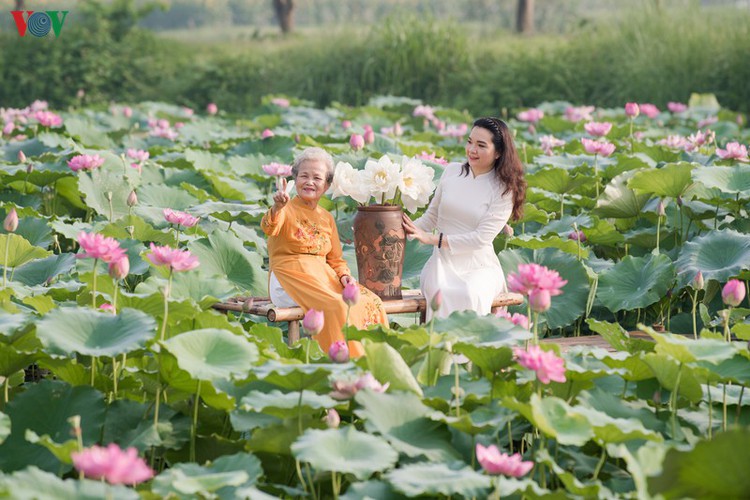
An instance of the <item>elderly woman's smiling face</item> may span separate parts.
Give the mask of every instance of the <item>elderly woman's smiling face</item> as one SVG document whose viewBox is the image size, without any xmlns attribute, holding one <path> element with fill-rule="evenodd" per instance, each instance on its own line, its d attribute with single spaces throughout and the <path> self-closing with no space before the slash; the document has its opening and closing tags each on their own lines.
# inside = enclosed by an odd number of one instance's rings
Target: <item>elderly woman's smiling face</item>
<svg viewBox="0 0 750 500">
<path fill-rule="evenodd" d="M 298 196 L 309 205 L 316 204 L 330 186 L 327 181 L 328 169 L 324 162 L 315 160 L 308 160 L 300 165 L 295 179 L 295 183 Z"/>
</svg>

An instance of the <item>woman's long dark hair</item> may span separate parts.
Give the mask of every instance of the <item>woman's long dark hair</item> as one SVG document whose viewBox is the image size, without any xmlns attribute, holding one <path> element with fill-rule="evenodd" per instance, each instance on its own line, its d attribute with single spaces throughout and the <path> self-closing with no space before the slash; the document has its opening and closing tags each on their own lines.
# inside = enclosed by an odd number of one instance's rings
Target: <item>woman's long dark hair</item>
<svg viewBox="0 0 750 500">
<path fill-rule="evenodd" d="M 511 190 L 513 197 L 513 208 L 511 219 L 517 222 L 523 215 L 523 207 L 525 200 L 527 184 L 524 177 L 524 169 L 514 145 L 513 138 L 507 125 L 502 119 L 491 117 L 478 118 L 473 124 L 473 127 L 478 127 L 488 130 L 492 135 L 492 140 L 496 150 L 501 154 L 495 161 L 493 167 L 495 177 L 505 185 L 504 195 Z M 462 174 L 468 175 L 470 171 L 468 161 L 462 165 Z"/>
</svg>

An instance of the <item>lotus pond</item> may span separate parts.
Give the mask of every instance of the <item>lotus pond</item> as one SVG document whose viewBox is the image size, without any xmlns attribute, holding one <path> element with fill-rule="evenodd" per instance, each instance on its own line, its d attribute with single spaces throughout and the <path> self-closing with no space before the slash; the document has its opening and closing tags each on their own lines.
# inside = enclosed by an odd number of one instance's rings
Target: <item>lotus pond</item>
<svg viewBox="0 0 750 500">
<path fill-rule="evenodd" d="M 382 155 L 418 157 L 439 176 L 445 161 L 462 161 L 465 130 L 473 118 L 458 110 L 433 108 L 407 98 L 378 97 L 364 107 L 318 109 L 300 100 L 269 97 L 253 116 L 237 116 L 210 106 L 205 113 L 157 102 L 57 111 L 37 101 L 25 109 L 0 109 L 0 199 L 5 227 L 0 236 L 3 281 L 0 298 L 0 496 L 12 498 L 537 498 L 749 497 L 750 479 L 745 470 L 750 451 L 750 397 L 743 396 L 750 379 L 750 309 L 744 297 L 750 270 L 748 130 L 745 117 L 720 107 L 712 95 L 694 95 L 687 104 L 601 109 L 554 101 L 509 117 L 530 184 L 524 218 L 494 242 L 507 275 L 523 264 L 539 264 L 557 272 L 567 282 L 548 310 L 530 318 L 540 338 L 602 335 L 613 349 L 540 344 L 565 369 L 550 378 L 525 361 L 523 349 L 533 332 L 504 318 L 463 313 L 423 325 L 408 315 L 393 315 L 392 328 L 346 332 L 350 339 L 364 339 L 366 357 L 336 364 L 308 338 L 288 347 L 282 328 L 243 313 L 223 315 L 210 306 L 235 296 L 266 296 L 267 251 L 259 224 L 276 182 L 262 166 L 289 163 L 301 148 L 318 145 L 357 168 Z M 356 270 L 351 229 L 356 203 L 344 198 L 324 199 L 339 225 L 349 265 Z M 408 242 L 404 284 L 414 289 L 430 250 Z M 730 281 L 740 302 L 723 301 L 721 291 Z M 365 146 L 350 137 L 374 129 Z M 111 266 L 115 255 L 127 255 L 128 267 Z M 526 304 L 511 312 L 527 315 Z"/>
</svg>

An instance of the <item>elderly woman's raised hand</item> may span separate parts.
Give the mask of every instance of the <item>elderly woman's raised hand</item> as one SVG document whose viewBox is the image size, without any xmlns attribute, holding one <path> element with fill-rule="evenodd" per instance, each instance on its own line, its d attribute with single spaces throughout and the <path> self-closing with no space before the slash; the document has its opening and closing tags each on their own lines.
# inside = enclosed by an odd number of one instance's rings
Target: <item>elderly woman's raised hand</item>
<svg viewBox="0 0 750 500">
<path fill-rule="evenodd" d="M 273 213 L 275 214 L 285 206 L 289 201 L 290 197 L 287 191 L 287 179 L 281 177 L 277 183 L 277 190 L 273 196 L 274 204 L 272 208 Z"/>
</svg>

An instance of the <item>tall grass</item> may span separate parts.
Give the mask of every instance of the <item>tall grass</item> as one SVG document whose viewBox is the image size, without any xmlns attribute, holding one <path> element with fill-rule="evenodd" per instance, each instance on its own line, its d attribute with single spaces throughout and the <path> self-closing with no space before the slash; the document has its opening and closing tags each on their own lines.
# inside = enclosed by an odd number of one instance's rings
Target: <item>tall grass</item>
<svg viewBox="0 0 750 500">
<path fill-rule="evenodd" d="M 400 14 L 370 29 L 311 30 L 283 40 L 236 40 L 226 46 L 161 40 L 147 32 L 137 31 L 115 45 L 100 29 L 55 40 L 38 40 L 36 47 L 12 35 L 0 39 L 0 106 L 21 106 L 37 98 L 49 99 L 54 106 L 64 106 L 74 101 L 77 88 L 86 89 L 88 99 L 102 102 L 158 98 L 200 108 L 212 100 L 228 111 L 242 112 L 258 105 L 263 94 L 288 94 L 326 105 L 334 101 L 354 105 L 366 103 L 372 96 L 384 94 L 407 95 L 434 104 L 464 108 L 475 114 L 495 114 L 552 100 L 617 107 L 630 100 L 665 105 L 668 100 L 686 100 L 692 92 L 714 92 L 725 107 L 750 112 L 750 11 L 727 8 L 656 9 L 650 1 L 618 20 L 589 23 L 574 34 L 564 36 L 518 37 L 499 32 Z"/>
</svg>

